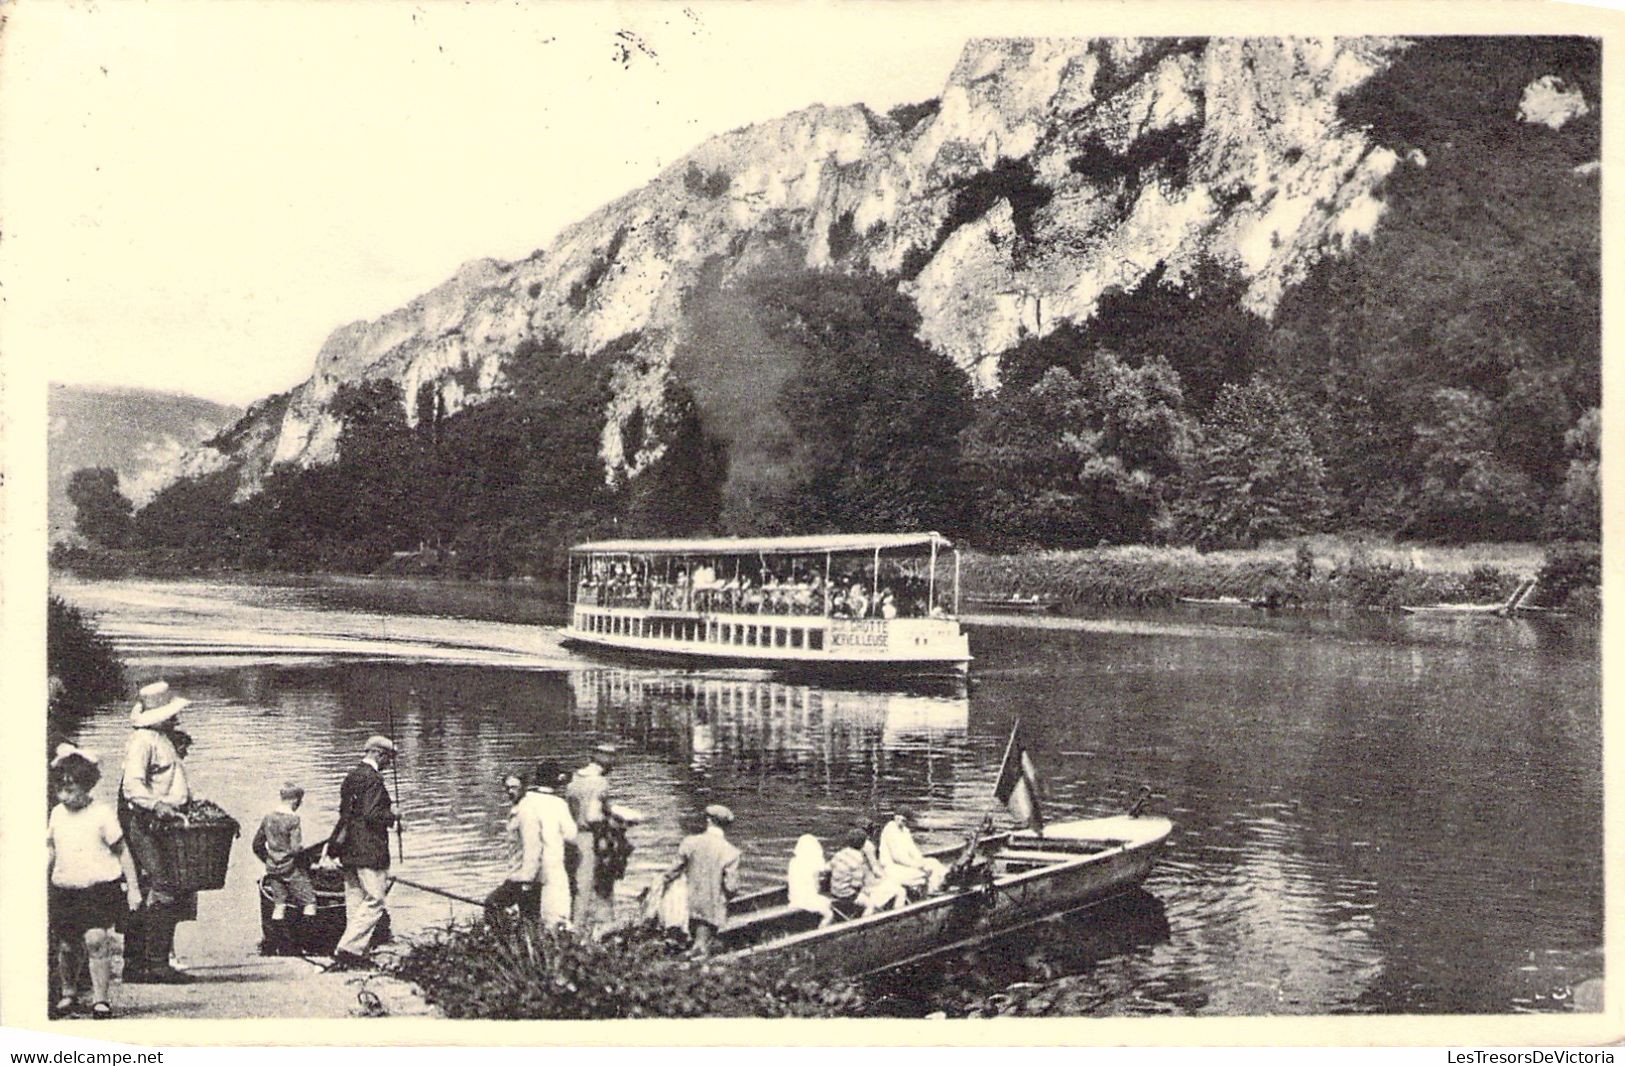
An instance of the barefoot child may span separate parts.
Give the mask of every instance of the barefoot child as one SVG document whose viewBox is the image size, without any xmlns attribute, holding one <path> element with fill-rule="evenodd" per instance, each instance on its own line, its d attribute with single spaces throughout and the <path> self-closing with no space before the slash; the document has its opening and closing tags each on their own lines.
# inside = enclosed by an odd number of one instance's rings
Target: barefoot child
<svg viewBox="0 0 1625 1066">
<path fill-rule="evenodd" d="M 142 900 L 135 867 L 113 807 L 92 800 L 90 793 L 101 777 L 96 754 L 61 744 L 51 765 L 57 805 L 51 811 L 48 823 L 49 923 L 58 954 L 58 970 L 62 993 L 52 1010 L 58 1017 L 78 1009 L 77 976 L 88 961 L 93 1018 L 111 1018 L 110 993 L 114 928 L 122 909 L 137 910 Z"/>
<path fill-rule="evenodd" d="M 302 804 L 304 789 L 290 782 L 284 784 L 280 791 L 281 806 L 264 817 L 253 841 L 253 851 L 264 861 L 266 870 L 264 882 L 273 903 L 272 920 L 279 923 L 285 919 L 287 905 L 290 900 L 302 908 L 303 915 L 310 917 L 316 915 L 316 895 L 308 872 L 302 860 L 302 823 L 297 811 Z"/>
</svg>

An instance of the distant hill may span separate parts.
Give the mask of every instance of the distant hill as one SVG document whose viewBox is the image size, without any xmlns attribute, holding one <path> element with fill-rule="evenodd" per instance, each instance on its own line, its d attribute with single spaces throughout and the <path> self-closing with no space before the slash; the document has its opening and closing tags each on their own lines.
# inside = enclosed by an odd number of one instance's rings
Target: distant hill
<svg viewBox="0 0 1625 1066">
<path fill-rule="evenodd" d="M 49 536 L 53 542 L 73 531 L 74 510 L 65 493 L 69 477 L 78 468 L 109 466 L 119 473 L 122 491 L 140 507 L 172 477 L 180 456 L 236 421 L 243 409 L 181 394 L 141 390 L 52 385 L 49 392 L 48 492 Z"/>
</svg>

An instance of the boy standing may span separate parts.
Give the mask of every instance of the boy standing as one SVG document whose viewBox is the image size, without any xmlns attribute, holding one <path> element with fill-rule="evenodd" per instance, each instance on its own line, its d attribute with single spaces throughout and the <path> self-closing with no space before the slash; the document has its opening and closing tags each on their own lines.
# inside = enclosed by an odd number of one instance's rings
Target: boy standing
<svg viewBox="0 0 1625 1066">
<path fill-rule="evenodd" d="M 316 913 L 316 896 L 308 871 L 302 862 L 302 823 L 297 811 L 302 804 L 304 789 L 289 781 L 280 790 L 281 805 L 265 816 L 253 840 L 253 851 L 265 864 L 265 885 L 273 902 L 272 921 L 283 922 L 289 900 L 301 907 L 304 916 L 313 917 Z"/>
</svg>

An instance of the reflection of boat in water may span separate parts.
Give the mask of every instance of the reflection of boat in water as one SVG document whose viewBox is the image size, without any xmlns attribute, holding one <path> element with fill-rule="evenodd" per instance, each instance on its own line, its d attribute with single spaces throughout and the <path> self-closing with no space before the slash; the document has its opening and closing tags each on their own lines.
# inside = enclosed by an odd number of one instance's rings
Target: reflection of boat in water
<svg viewBox="0 0 1625 1066">
<path fill-rule="evenodd" d="M 786 888 L 774 888 L 733 901 L 728 924 L 720 935 L 725 950 L 750 958 L 769 954 L 786 958 L 797 974 L 873 972 L 975 944 L 1058 915 L 1090 908 L 1136 890 L 1148 873 L 1173 824 L 1162 817 L 1119 816 L 1063 822 L 1046 827 L 1043 833 L 1002 833 L 982 838 L 979 848 L 981 881 L 898 908 L 816 929 L 817 915 L 788 908 Z M 938 860 L 952 862 L 959 848 L 935 851 Z"/>
<path fill-rule="evenodd" d="M 695 756 L 710 756 L 723 751 L 756 752 L 861 753 L 879 748 L 938 748 L 966 736 L 970 705 L 965 695 L 944 696 L 813 686 L 771 678 L 646 671 L 632 668 L 600 668 L 573 672 L 570 676 L 577 714 L 605 719 L 604 725 L 626 730 L 643 723 L 667 730 Z"/>
<path fill-rule="evenodd" d="M 936 533 L 734 539 L 597 541 L 571 548 L 570 617 L 563 636 L 568 643 L 640 656 L 773 667 L 820 674 L 868 676 L 882 673 L 965 674 L 971 657 L 958 620 L 958 555 L 951 543 Z M 938 581 L 939 557 L 953 551 L 953 567 Z"/>
</svg>

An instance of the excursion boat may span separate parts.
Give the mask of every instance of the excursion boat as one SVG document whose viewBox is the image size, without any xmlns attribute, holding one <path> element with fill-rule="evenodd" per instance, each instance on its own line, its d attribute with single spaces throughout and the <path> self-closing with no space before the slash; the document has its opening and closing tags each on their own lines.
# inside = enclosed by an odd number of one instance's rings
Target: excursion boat
<svg viewBox="0 0 1625 1066">
<path fill-rule="evenodd" d="M 786 887 L 770 889 L 732 900 L 727 926 L 719 932 L 722 950 L 729 957 L 783 956 L 798 977 L 830 974 L 863 975 L 972 945 L 1052 917 L 1087 909 L 1136 890 L 1147 876 L 1173 825 L 1166 817 L 1127 815 L 1069 821 L 1047 826 L 1040 832 L 1010 832 L 981 836 L 970 884 L 887 911 L 818 928 L 818 915 L 788 907 Z M 951 847 L 926 853 L 948 864 L 962 849 Z"/>
<path fill-rule="evenodd" d="M 569 566 L 569 618 L 563 634 L 568 643 L 638 655 L 778 668 L 802 668 L 837 674 L 891 672 L 925 675 L 964 675 L 972 656 L 958 620 L 959 558 L 956 548 L 938 533 L 858 534 L 795 537 L 594 541 L 572 547 Z"/>
</svg>

